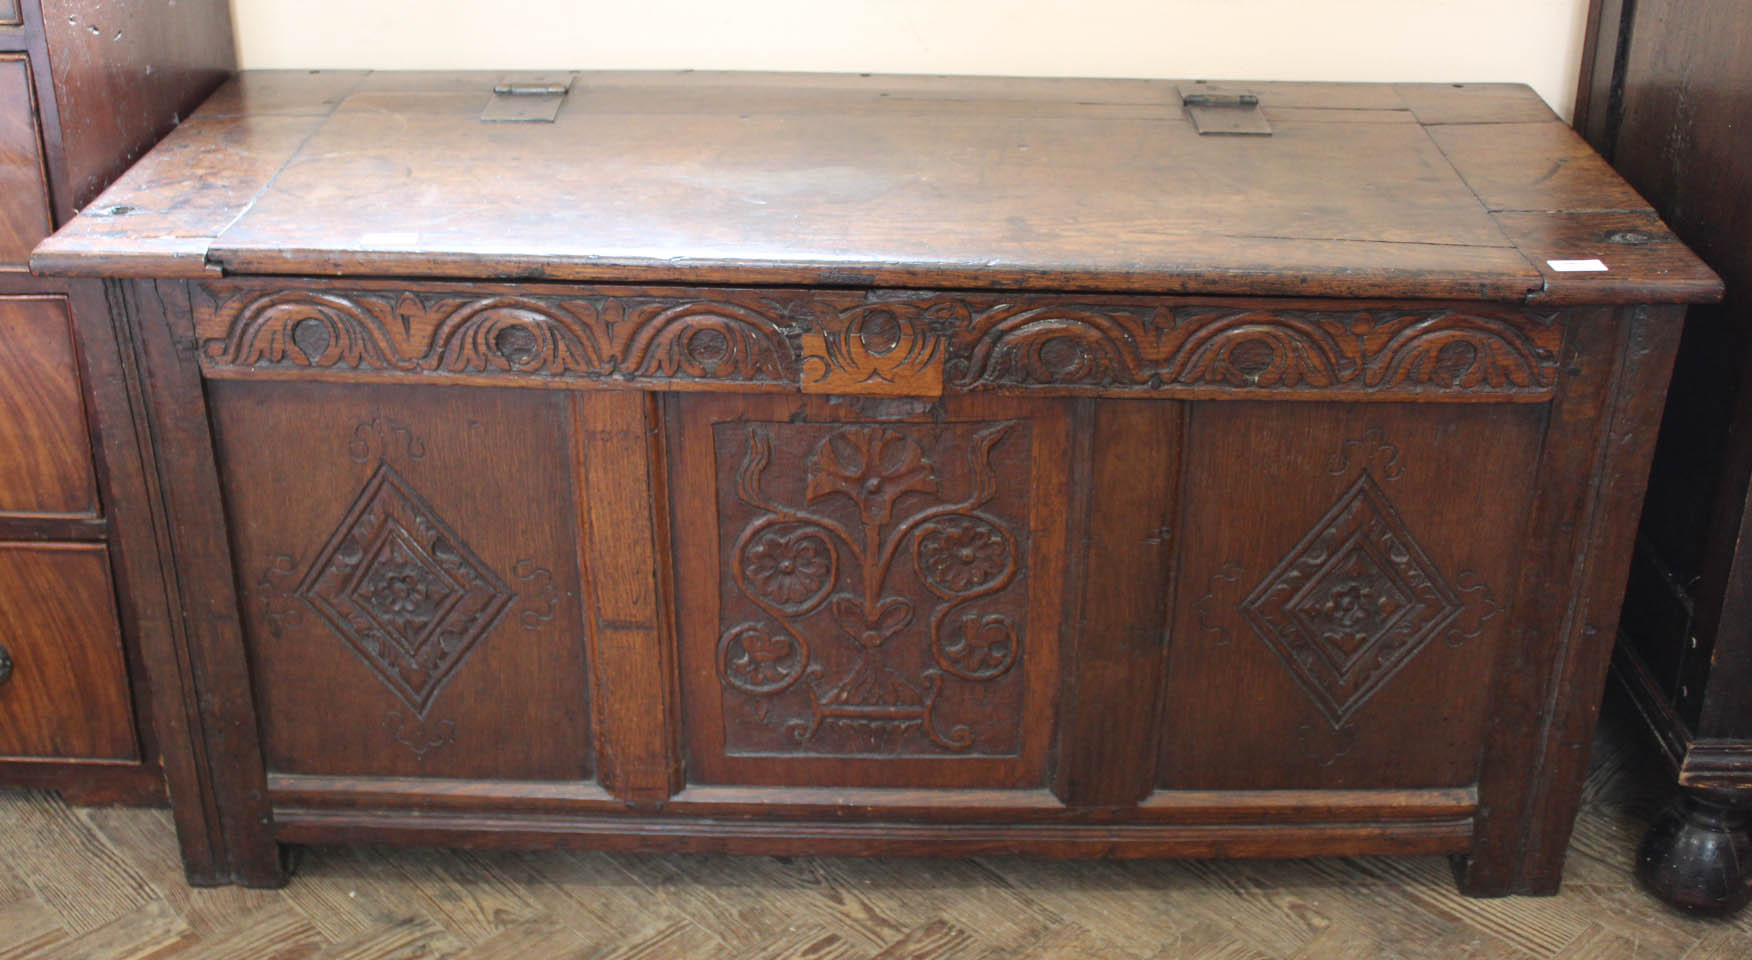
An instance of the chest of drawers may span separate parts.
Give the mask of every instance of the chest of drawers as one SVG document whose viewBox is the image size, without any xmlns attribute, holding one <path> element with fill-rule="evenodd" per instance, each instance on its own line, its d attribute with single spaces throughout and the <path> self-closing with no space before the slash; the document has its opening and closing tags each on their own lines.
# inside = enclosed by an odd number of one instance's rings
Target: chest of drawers
<svg viewBox="0 0 1752 960">
<path fill-rule="evenodd" d="M 506 85 L 476 74 L 245 74 L 34 256 L 39 271 L 103 277 L 133 350 L 183 614 L 153 657 L 155 703 L 195 717 L 179 744 L 198 760 L 175 795 L 192 879 L 276 883 L 279 844 L 342 840 L 784 853 L 1267 856 L 1451 852 L 1473 893 L 1555 890 L 1604 677 L 1633 527 L 1683 304 L 1719 297 L 1719 281 L 1525 88 L 585 73 Z"/>
<path fill-rule="evenodd" d="M 224 0 L 186 0 L 182 5 L 118 4 L 108 8 L 66 0 L 0 0 L 0 787 L 54 788 L 74 802 L 163 802 L 155 742 L 137 693 L 143 678 L 132 640 L 164 617 L 154 533 L 134 504 L 145 496 L 131 406 L 100 285 L 32 277 L 26 265 L 33 246 L 92 198 L 217 87 L 232 69 L 230 25 Z"/>
</svg>

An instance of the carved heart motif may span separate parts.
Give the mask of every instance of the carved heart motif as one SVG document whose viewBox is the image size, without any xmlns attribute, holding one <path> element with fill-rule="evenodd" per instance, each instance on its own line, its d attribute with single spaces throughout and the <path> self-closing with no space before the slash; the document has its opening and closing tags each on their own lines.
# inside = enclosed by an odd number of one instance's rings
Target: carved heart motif
<svg viewBox="0 0 1752 960">
<path fill-rule="evenodd" d="M 899 597 L 890 597 L 880 601 L 872 616 L 854 596 L 841 594 L 834 597 L 830 605 L 832 616 L 842 631 L 868 649 L 874 649 L 907 627 L 913 619 L 913 605 L 909 600 Z"/>
</svg>

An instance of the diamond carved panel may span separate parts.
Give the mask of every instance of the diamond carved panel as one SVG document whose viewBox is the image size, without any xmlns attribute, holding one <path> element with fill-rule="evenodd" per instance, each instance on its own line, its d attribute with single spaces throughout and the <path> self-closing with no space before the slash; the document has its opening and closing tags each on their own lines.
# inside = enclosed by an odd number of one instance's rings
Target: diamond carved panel
<svg viewBox="0 0 1752 960">
<path fill-rule="evenodd" d="M 1340 726 L 1461 612 L 1464 605 L 1455 590 L 1407 530 L 1405 524 L 1372 477 L 1366 471 L 1242 603 L 1242 613 L 1335 728 Z"/>
<path fill-rule="evenodd" d="M 436 514 L 389 465 L 379 466 L 296 590 L 357 653 L 378 678 L 421 716 L 476 644 L 496 625 L 513 599 L 512 591 Z"/>
</svg>

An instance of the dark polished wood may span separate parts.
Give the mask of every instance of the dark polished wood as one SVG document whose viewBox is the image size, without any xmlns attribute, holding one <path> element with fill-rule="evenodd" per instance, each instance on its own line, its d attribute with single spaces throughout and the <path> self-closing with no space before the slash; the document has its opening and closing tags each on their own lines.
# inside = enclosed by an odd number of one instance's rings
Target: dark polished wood
<svg viewBox="0 0 1752 960">
<path fill-rule="evenodd" d="M 96 544 L 37 544 L 0 542 L 0 646 L 4 651 L 0 683 L 0 758 L 135 759 L 137 750 L 129 695 L 105 548 Z"/>
<path fill-rule="evenodd" d="M 85 394 L 78 367 L 65 297 L 0 297 L 0 322 L 7 334 L 0 342 L 0 381 L 7 385 L 0 397 L 0 449 L 25 453 L 0 459 L 0 514 L 90 516 L 99 512 L 83 398 Z"/>
<path fill-rule="evenodd" d="M 33 246 L 51 231 L 48 186 L 43 156 L 42 135 L 28 58 L 22 54 L 0 53 L 0 270 L 21 270 Z"/>
<path fill-rule="evenodd" d="M 1745 536 L 1751 517 L 1752 444 L 1747 399 L 1752 396 L 1752 340 L 1746 332 L 1752 310 L 1752 162 L 1747 161 L 1752 117 L 1752 10 L 1728 0 L 1681 4 L 1665 0 L 1603 0 L 1594 4 L 1588 61 L 1579 95 L 1577 126 L 1672 225 L 1675 236 L 1694 247 L 1727 281 L 1727 298 L 1720 305 L 1701 308 L 1685 323 L 1669 406 L 1663 422 L 1637 541 L 1615 672 L 1657 735 L 1684 794 L 1644 842 L 1642 878 L 1659 897 L 1687 910 L 1721 912 L 1739 909 L 1752 893 L 1746 863 L 1748 814 L 1752 814 L 1752 555 Z M 1640 240 L 1650 230 L 1627 224 Z"/>
<path fill-rule="evenodd" d="M 159 628 L 165 596 L 153 523 L 138 506 L 145 496 L 142 452 L 151 439 L 136 432 L 135 397 L 100 283 L 32 278 L 25 269 L 30 249 L 184 117 L 233 68 L 228 5 L 221 0 L 101 5 L 69 0 L 0 1 L 0 328 L 0 536 L 11 556 L 34 558 L 8 586 L 8 628 L 18 632 L 0 643 L 30 647 L 30 673 L 16 673 L 11 698 L 0 689 L 0 738 L 19 737 L 28 756 L 0 756 L 0 784 L 52 788 L 81 803 L 164 802 L 159 739 L 138 638 Z"/>
<path fill-rule="evenodd" d="M 1598 158 L 1523 87 L 1256 84 L 1271 137 L 1200 137 L 1163 82 L 683 74 L 578 74 L 553 123 L 483 123 L 492 75 L 320 73 L 243 75 L 35 254 L 39 270 L 106 279 L 147 442 L 148 503 L 166 560 L 169 629 L 142 636 L 187 865 L 197 882 L 279 883 L 277 844 L 350 841 L 761 853 L 1262 856 L 1456 853 L 1469 893 L 1554 892 L 1579 795 L 1645 475 L 1684 304 L 1719 297 L 1719 283 Z M 1552 260 L 1601 259 L 1605 271 L 1565 271 Z"/>
</svg>

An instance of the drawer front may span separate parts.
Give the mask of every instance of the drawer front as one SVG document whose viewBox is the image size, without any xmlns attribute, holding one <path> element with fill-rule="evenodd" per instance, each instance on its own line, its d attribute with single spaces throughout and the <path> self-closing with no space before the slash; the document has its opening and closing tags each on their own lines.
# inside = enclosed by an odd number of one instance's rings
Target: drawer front
<svg viewBox="0 0 1752 960">
<path fill-rule="evenodd" d="M 129 760 L 137 755 L 130 699 L 106 548 L 95 544 L 44 544 L 0 542 L 0 641 L 10 663 L 10 674 L 0 685 L 0 757 L 51 757 Z"/>
<path fill-rule="evenodd" d="M 558 392 L 419 389 L 291 384 L 213 384 L 212 403 L 227 510 L 234 517 L 233 544 L 267 767 L 276 773 L 566 781 L 590 780 L 593 759 L 577 545 L 579 526 L 567 428 L 568 397 Z"/>
<path fill-rule="evenodd" d="M 66 301 L 59 297 L 0 297 L 0 514 L 46 515 L 91 515 L 97 511 L 97 499 L 80 378 Z"/>
<path fill-rule="evenodd" d="M 40 132 L 28 60 L 23 54 L 0 54 L 0 270 L 24 271 L 33 247 L 52 230 L 52 224 Z"/>
<path fill-rule="evenodd" d="M 920 417 L 875 418 L 827 400 L 712 396 L 679 398 L 680 427 L 672 436 L 678 608 L 690 782 L 719 784 L 1040 789 L 1047 783 L 1046 755 L 1054 729 L 1054 693 L 1062 679 L 1058 614 L 1063 602 L 1069 420 L 1063 403 L 1013 400 L 951 403 Z"/>
</svg>

